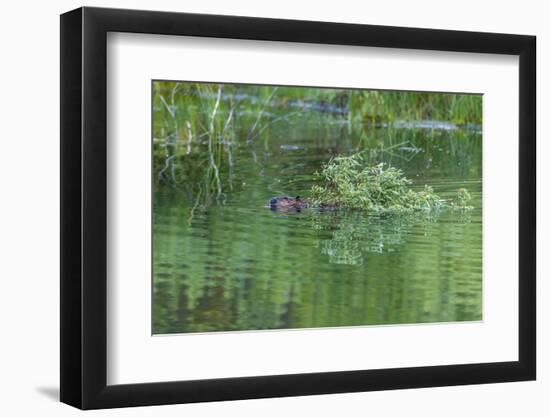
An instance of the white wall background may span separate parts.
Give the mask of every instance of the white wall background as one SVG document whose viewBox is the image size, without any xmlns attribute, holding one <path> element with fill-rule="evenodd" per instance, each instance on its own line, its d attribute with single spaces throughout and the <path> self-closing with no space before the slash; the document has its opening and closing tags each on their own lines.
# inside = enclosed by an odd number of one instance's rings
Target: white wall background
<svg viewBox="0 0 550 417">
<path fill-rule="evenodd" d="M 54 4 L 37 1 L 3 3 L 1 20 L 0 111 L 1 122 L 0 179 L 3 193 L 0 208 L 0 278 L 2 285 L 0 296 L 0 321 L 2 333 L 0 347 L 0 410 L 2 415 L 76 415 L 78 411 L 57 402 L 58 389 L 59 219 L 59 14 L 82 5 L 78 1 L 60 0 Z M 547 254 L 550 249 L 550 220 L 541 214 L 550 209 L 549 193 L 542 190 L 550 180 L 550 168 L 541 165 L 550 155 L 550 147 L 542 140 L 550 131 L 544 118 L 550 97 L 550 86 L 543 74 L 548 72 L 550 53 L 550 27 L 547 22 L 548 12 L 543 1 L 525 0 L 520 2 L 461 0 L 447 3 L 435 0 L 362 2 L 350 0 L 309 2 L 296 0 L 261 2 L 254 0 L 205 0 L 190 2 L 171 0 L 147 0 L 98 1 L 88 0 L 85 5 L 207 13 L 242 15 L 465 30 L 535 34 L 538 38 L 538 52 L 539 224 L 539 308 L 539 377 L 537 382 L 365 393 L 112 410 L 95 412 L 94 415 L 162 416 L 181 415 L 206 416 L 353 415 L 464 416 L 468 415 L 529 416 L 544 416 L 550 413 L 550 362 L 547 358 L 550 344 L 550 327 L 547 322 L 550 317 L 550 284 L 544 279 L 550 272 Z"/>
</svg>

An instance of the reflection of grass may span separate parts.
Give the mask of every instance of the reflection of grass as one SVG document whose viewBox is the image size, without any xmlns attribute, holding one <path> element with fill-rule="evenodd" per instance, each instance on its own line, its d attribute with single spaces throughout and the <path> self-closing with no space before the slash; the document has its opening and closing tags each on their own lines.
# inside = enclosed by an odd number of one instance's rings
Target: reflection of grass
<svg viewBox="0 0 550 417">
<path fill-rule="evenodd" d="M 435 212 L 428 214 L 412 213 L 405 215 L 393 216 L 395 215 L 370 216 L 358 211 L 334 211 L 330 212 L 310 212 L 311 227 L 319 233 L 316 245 L 324 255 L 328 256 L 330 262 L 335 264 L 356 265 L 362 265 L 365 261 L 369 254 L 375 255 L 380 254 L 398 252 L 400 246 L 405 245 L 412 233 L 426 237 L 432 235 L 441 213 Z M 471 216 L 468 212 L 452 213 L 454 224 L 459 225 L 465 225 L 471 223 Z"/>
<path fill-rule="evenodd" d="M 264 210 L 240 210 L 233 207 L 216 207 L 208 213 L 197 213 L 190 229 L 185 222 L 190 207 L 180 203 L 183 198 L 172 189 L 156 208 L 155 222 L 153 317 L 154 333 L 317 327 L 351 325 L 408 323 L 465 320 L 479 320 L 481 315 L 481 225 L 477 221 L 469 222 L 471 215 L 475 221 L 478 214 L 457 212 L 390 216 L 367 216 L 364 212 L 347 210 L 281 215 Z"/>
<path fill-rule="evenodd" d="M 439 212 L 434 212 L 428 215 L 415 213 L 397 216 L 390 215 L 378 216 L 367 216 L 363 213 L 358 211 L 334 211 L 330 212 L 312 212 L 310 216 L 313 229 L 319 231 L 319 237 L 317 244 L 323 254 L 328 256 L 331 263 L 351 265 L 362 265 L 367 253 L 378 254 L 396 251 L 400 245 L 405 244 L 408 236 L 413 228 L 421 228 L 423 236 L 429 235 L 431 226 L 436 222 L 439 216 Z"/>
<path fill-rule="evenodd" d="M 182 188 L 194 197 L 197 206 L 207 207 L 214 203 L 224 203 L 227 193 L 233 189 L 233 178 L 234 164 L 233 151 L 235 147 L 251 141 L 261 136 L 265 110 L 277 88 L 267 87 L 249 87 L 249 93 L 255 102 L 244 102 L 238 86 L 196 83 L 168 82 L 155 82 L 153 86 L 153 117 L 154 165 L 157 181 Z"/>
</svg>

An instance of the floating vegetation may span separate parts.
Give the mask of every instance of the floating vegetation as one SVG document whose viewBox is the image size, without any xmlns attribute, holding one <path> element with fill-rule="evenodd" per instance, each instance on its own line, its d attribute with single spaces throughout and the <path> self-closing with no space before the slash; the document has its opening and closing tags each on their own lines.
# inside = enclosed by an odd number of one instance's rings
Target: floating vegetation
<svg viewBox="0 0 550 417">
<path fill-rule="evenodd" d="M 322 206 L 326 205 L 350 209 L 359 209 L 377 213 L 406 213 L 437 210 L 445 206 L 467 210 L 473 209 L 468 204 L 472 198 L 466 189 L 461 188 L 452 202 L 448 204 L 436 194 L 430 186 L 425 185 L 423 190 L 415 191 L 409 187 L 413 182 L 404 176 L 403 171 L 383 163 L 371 166 L 367 164 L 361 152 L 348 156 L 340 156 L 333 158 L 322 167 L 321 171 L 316 173 L 319 184 L 312 186 L 311 193 L 311 199 L 314 206 Z"/>
</svg>

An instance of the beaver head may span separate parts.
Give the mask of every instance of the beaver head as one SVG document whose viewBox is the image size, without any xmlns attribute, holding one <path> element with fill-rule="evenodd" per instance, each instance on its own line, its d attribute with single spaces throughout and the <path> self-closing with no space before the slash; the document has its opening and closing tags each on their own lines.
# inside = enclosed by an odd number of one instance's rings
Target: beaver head
<svg viewBox="0 0 550 417">
<path fill-rule="evenodd" d="M 271 198 L 269 205 L 270 209 L 274 211 L 299 211 L 308 207 L 309 203 L 305 200 L 304 200 L 299 196 L 294 197 L 284 196 L 280 196 Z"/>
</svg>

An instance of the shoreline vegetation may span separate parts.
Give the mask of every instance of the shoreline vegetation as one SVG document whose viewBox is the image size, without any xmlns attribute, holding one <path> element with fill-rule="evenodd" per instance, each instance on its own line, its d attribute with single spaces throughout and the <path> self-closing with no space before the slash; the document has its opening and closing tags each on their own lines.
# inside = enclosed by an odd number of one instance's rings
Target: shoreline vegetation
<svg viewBox="0 0 550 417">
<path fill-rule="evenodd" d="M 270 129 L 276 125 L 298 123 L 305 113 L 318 112 L 329 122 L 347 130 L 356 140 L 351 154 L 333 157 L 316 175 L 317 184 L 311 188 L 311 198 L 318 203 L 331 202 L 343 208 L 398 213 L 448 207 L 452 209 L 469 210 L 470 195 L 466 189 L 460 188 L 452 201 L 444 201 L 427 185 L 421 192 L 410 189 L 411 181 L 398 169 L 387 163 L 386 159 L 400 149 L 413 157 L 421 150 L 408 139 L 379 143 L 373 138 L 375 129 L 400 129 L 429 128 L 433 130 L 478 129 L 482 119 L 482 99 L 477 95 L 413 92 L 234 85 L 157 81 L 153 82 L 153 128 L 155 181 L 159 184 L 182 189 L 194 203 L 194 209 L 206 209 L 214 204 L 225 204 L 229 193 L 239 186 L 235 176 L 235 150 L 248 149 L 256 163 L 258 150 L 268 150 Z M 451 149 L 455 154 L 461 150 Z"/>
</svg>

